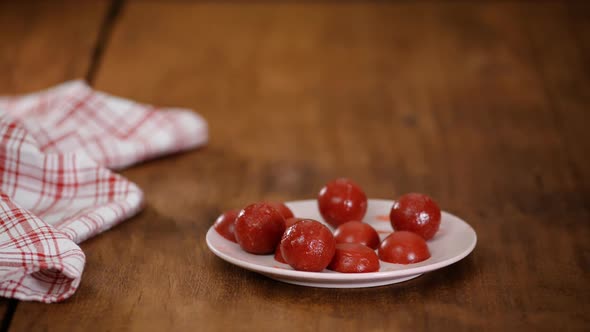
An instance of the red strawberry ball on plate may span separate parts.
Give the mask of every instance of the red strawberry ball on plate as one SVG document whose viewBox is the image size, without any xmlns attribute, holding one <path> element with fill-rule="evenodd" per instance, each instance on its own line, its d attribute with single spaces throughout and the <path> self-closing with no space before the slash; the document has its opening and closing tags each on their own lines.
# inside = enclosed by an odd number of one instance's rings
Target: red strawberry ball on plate
<svg viewBox="0 0 590 332">
<path fill-rule="evenodd" d="M 304 218 L 291 217 L 293 218 L 289 218 L 285 219 L 285 224 L 287 229 L 288 228 L 296 223 L 300 221 L 307 220 Z"/>
<path fill-rule="evenodd" d="M 255 254 L 269 254 L 274 252 L 276 247 L 280 241 L 285 229 L 285 221 L 281 214 L 272 206 L 264 203 L 256 203 L 248 206 L 239 212 L 235 222 L 235 233 L 236 239 L 241 248 L 247 252 Z"/>
<path fill-rule="evenodd" d="M 421 236 L 426 240 L 431 239 L 439 229 L 441 220 L 441 212 L 438 204 L 427 195 L 416 193 L 410 193 L 401 196 L 394 204 L 390 212 L 390 219 L 393 229 L 397 231 L 408 231 L 413 232 Z"/>
<path fill-rule="evenodd" d="M 318 197 L 318 204 L 320 212 L 325 221 L 333 227 L 337 227 L 346 222 L 353 220 L 361 220 L 365 215 L 367 208 L 367 198 L 361 187 L 349 179 L 340 178 L 327 183 L 320 191 Z"/>
<path fill-rule="evenodd" d="M 288 264 L 296 270 L 301 271 L 319 272 L 325 269 L 331 261 L 335 252 L 335 241 L 331 232 L 326 226 L 319 222 L 311 219 L 306 219 L 296 223 L 287 229 L 282 238 L 280 244 L 283 257 Z"/>
<path fill-rule="evenodd" d="M 424 239 L 420 236 L 414 233 L 406 231 L 395 231 L 382 241 L 378 251 L 380 259 L 387 262 L 399 264 L 408 264 L 420 262 L 430 258 L 430 253 L 427 245 Z"/>
<path fill-rule="evenodd" d="M 292 218 L 294 217 L 294 213 L 282 202 L 272 201 L 264 201 L 266 202 L 262 202 L 270 205 L 274 207 L 285 219 Z"/>
<path fill-rule="evenodd" d="M 374 250 L 378 248 L 380 241 L 379 235 L 373 227 L 368 224 L 357 221 L 350 221 L 340 225 L 335 231 L 334 236 L 337 244 L 344 243 L 359 243 L 369 247 Z"/>
<path fill-rule="evenodd" d="M 277 261 L 286 264 L 288 263 L 285 260 L 282 255 L 281 246 L 277 245 L 275 252 L 274 259 Z M 293 218 L 289 218 L 285 220 L 286 229 L 285 232 L 286 232 L 288 228 L 297 222 L 304 220 L 306 220 L 302 218 L 298 218 L 294 217 Z"/>
<path fill-rule="evenodd" d="M 336 245 L 336 252 L 328 268 L 335 271 L 345 273 L 358 273 L 375 272 L 379 270 L 380 266 L 378 257 L 374 250 L 362 244 L 356 243 L 343 243 Z"/>
<path fill-rule="evenodd" d="M 279 262 L 284 264 L 288 264 L 287 263 L 284 258 L 282 254 L 281 247 L 282 246 L 278 245 L 277 246 L 275 250 L 274 259 Z"/>
<path fill-rule="evenodd" d="M 235 221 L 239 212 L 238 210 L 230 210 L 221 214 L 216 220 L 214 224 L 214 228 L 220 235 L 229 240 L 233 242 L 237 242 L 235 237 L 235 233 L 234 229 L 235 225 Z"/>
</svg>

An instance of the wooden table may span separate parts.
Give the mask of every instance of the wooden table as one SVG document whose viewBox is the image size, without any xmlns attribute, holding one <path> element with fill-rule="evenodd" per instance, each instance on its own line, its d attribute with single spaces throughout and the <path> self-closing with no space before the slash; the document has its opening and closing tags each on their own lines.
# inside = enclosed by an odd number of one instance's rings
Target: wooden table
<svg viewBox="0 0 590 332">
<path fill-rule="evenodd" d="M 586 331 L 590 326 L 590 134 L 590 6 L 586 3 L 486 1 L 421 2 L 249 1 L 90 1 L 83 4 L 32 2 L 0 3 L 0 94 L 25 93 L 75 78 L 85 78 L 98 89 L 144 102 L 193 108 L 210 122 L 210 142 L 206 148 L 141 164 L 121 172 L 145 190 L 148 205 L 140 215 L 81 245 L 88 258 L 81 286 L 73 298 L 55 305 L 0 299 L 1 330 L 16 331 L 122 330 L 271 331 L 358 331 L 485 330 Z M 216 216 L 223 210 L 263 199 L 295 200 L 314 197 L 323 183 L 338 176 L 349 176 L 361 184 L 370 197 L 392 198 L 409 191 L 425 192 L 436 198 L 444 209 L 463 217 L 475 228 L 480 239 L 474 252 L 461 262 L 402 284 L 366 289 L 316 289 L 280 283 L 221 261 L 206 248 L 204 236 Z"/>
</svg>

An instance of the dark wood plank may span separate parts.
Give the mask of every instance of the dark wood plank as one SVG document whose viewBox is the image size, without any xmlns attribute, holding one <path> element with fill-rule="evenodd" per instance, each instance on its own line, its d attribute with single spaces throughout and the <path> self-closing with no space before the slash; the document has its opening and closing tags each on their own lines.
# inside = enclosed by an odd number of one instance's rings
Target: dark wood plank
<svg viewBox="0 0 590 332">
<path fill-rule="evenodd" d="M 18 304 L 18 300 L 12 299 L 0 298 L 0 331 L 8 331 L 15 311 Z"/>
<path fill-rule="evenodd" d="M 574 155 L 582 148 L 569 146 L 588 137 L 576 126 L 588 104 L 584 90 L 583 60 L 572 51 L 578 41 L 567 37 L 560 22 L 571 18 L 563 4 L 543 3 L 532 7 L 511 3 L 379 3 L 247 5 L 241 3 L 205 4 L 132 2 L 124 7 L 96 77 L 96 87 L 150 103 L 193 107 L 210 121 L 211 141 L 208 148 L 147 163 L 122 172 L 146 190 L 147 208 L 141 215 L 82 245 L 89 259 L 81 287 L 75 297 L 58 306 L 21 302 L 12 324 L 13 331 L 82 329 L 97 330 L 316 330 L 525 330 L 552 331 L 558 328 L 583 331 L 589 325 L 588 216 L 583 197 L 587 197 L 587 157 Z M 283 284 L 222 262 L 206 249 L 204 235 L 219 211 L 261 199 L 299 199 L 313 197 L 324 182 L 336 176 L 350 176 L 363 185 L 370 197 L 391 197 L 410 191 L 424 191 L 434 196 L 444 208 L 467 219 L 478 232 L 479 243 L 474 253 L 460 263 L 402 284 L 369 289 L 338 290 L 307 288 Z M 531 27 L 541 25 L 545 42 L 531 35 Z M 554 101 L 563 98 L 581 107 L 561 106 Z M 567 77 L 583 83 L 563 88 Z M 553 49 L 571 50 L 561 55 Z"/>
<path fill-rule="evenodd" d="M 29 1 L 23 2 L 1 1 L 0 6 L 0 59 L 0 94 L 22 93 L 42 89 L 69 79 L 84 78 L 87 74 L 101 25 L 109 5 L 107 1 L 92 2 L 82 4 L 72 1 L 58 1 L 49 3 Z"/>
<path fill-rule="evenodd" d="M 556 329 L 555 321 L 566 322 L 569 329 L 583 330 L 586 323 L 585 313 L 588 309 L 587 290 L 584 284 L 588 276 L 588 267 L 586 239 L 589 231 L 587 211 L 582 199 L 586 192 L 572 176 L 564 133 L 555 123 L 555 112 L 536 61 L 540 53 L 551 53 L 555 49 L 570 48 L 572 41 L 547 33 L 559 28 L 549 22 L 562 14 L 562 4 L 551 3 L 531 8 L 527 6 L 499 5 L 476 16 L 463 14 L 459 8 L 449 7 L 445 19 L 445 26 L 437 42 L 444 55 L 441 68 L 454 68 L 444 76 L 445 92 L 453 100 L 454 116 L 449 124 L 455 130 L 447 136 L 455 142 L 455 156 L 459 153 L 472 160 L 450 161 L 458 179 L 463 182 L 470 182 L 471 195 L 461 195 L 463 203 L 478 206 L 488 224 L 478 232 L 481 240 L 478 250 L 489 250 L 486 261 L 493 262 L 493 280 L 488 286 L 502 288 L 485 294 L 486 301 L 478 301 L 482 311 L 492 308 L 487 316 L 499 329 L 530 328 L 537 330 Z M 544 65 L 569 72 L 564 63 L 575 59 L 553 58 Z M 475 181 L 464 175 L 480 162 L 484 162 Z M 538 47 L 531 43 L 531 32 L 546 41 Z M 537 23 L 530 32 L 526 22 L 535 19 Z M 513 315 L 499 310 L 498 306 L 514 310 Z M 472 140 L 482 139 L 485 146 L 474 145 Z M 476 147 L 480 152 L 466 151 L 465 147 Z M 578 131 L 577 141 L 588 136 Z M 567 75 L 584 75 L 572 69 Z M 571 109 L 562 109 L 563 114 L 570 114 Z M 566 97 L 561 90 L 556 98 Z M 466 136 L 457 130 L 471 132 Z M 572 93 L 582 93 L 580 87 Z"/>
<path fill-rule="evenodd" d="M 0 6 L 0 72 L 0 95 L 28 92 L 47 87 L 65 80 L 84 77 L 88 68 L 96 39 L 108 2 L 99 2 L 74 6 L 70 3 L 56 2 L 49 3 L 15 2 L 1 1 Z M 0 298 L 0 327 L 8 327 L 2 318 L 8 310 L 9 300 Z"/>
<path fill-rule="evenodd" d="M 587 129 L 590 118 L 588 107 L 590 100 L 590 3 L 573 3 L 566 6 L 547 6 L 534 9 L 536 15 L 528 16 L 523 20 L 528 32 L 531 48 L 534 53 L 533 62 L 546 97 L 547 104 L 553 114 L 553 121 L 556 128 L 562 135 L 563 147 L 567 155 L 568 161 L 567 170 L 570 174 L 580 194 L 580 199 L 586 202 L 590 201 L 590 173 L 583 171 L 590 169 L 590 157 L 586 151 L 590 151 L 590 135 Z M 545 47 L 545 41 L 548 37 L 551 40 L 563 40 L 559 47 Z"/>
<path fill-rule="evenodd" d="M 10 299 L 0 298 L 0 329 L 8 328 L 9 323 L 8 320 L 12 318 L 7 315 Z"/>
</svg>

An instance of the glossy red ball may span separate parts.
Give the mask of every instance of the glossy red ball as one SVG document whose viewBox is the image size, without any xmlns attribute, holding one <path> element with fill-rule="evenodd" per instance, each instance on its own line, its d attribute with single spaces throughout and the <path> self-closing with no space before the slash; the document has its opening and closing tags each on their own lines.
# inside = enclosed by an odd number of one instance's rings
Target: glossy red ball
<svg viewBox="0 0 590 332">
<path fill-rule="evenodd" d="M 425 240 L 420 236 L 414 233 L 406 231 L 395 231 L 382 241 L 378 251 L 380 259 L 387 262 L 399 264 L 408 264 L 420 262 L 430 258 L 430 253 Z"/>
<path fill-rule="evenodd" d="M 364 245 L 374 250 L 378 248 L 380 241 L 379 235 L 373 227 L 368 224 L 357 221 L 350 221 L 340 225 L 335 231 L 334 236 L 337 244 L 344 243 L 359 243 Z"/>
<path fill-rule="evenodd" d="M 307 219 L 295 223 L 284 233 L 280 244 L 283 257 L 288 264 L 296 270 L 302 271 L 319 272 L 325 269 L 331 261 L 335 252 L 335 241 L 331 232 L 326 226 L 319 222 L 311 219 Z"/>
<path fill-rule="evenodd" d="M 255 254 L 270 254 L 274 252 L 276 247 L 280 241 L 285 229 L 285 221 L 281 214 L 272 206 L 264 203 L 256 203 L 248 206 L 239 212 L 235 222 L 235 233 L 236 239 L 241 248 L 247 252 Z"/>
<path fill-rule="evenodd" d="M 221 214 L 216 220 L 214 224 L 214 228 L 220 235 L 229 240 L 233 242 L 237 242 L 235 236 L 235 221 L 240 210 L 230 210 Z"/>
<path fill-rule="evenodd" d="M 325 221 L 333 227 L 337 227 L 346 222 L 354 220 L 362 220 L 365 215 L 367 208 L 367 198 L 363 190 L 355 183 L 348 179 L 340 178 L 327 183 L 320 191 L 318 197 L 318 204 L 320 212 Z"/>
<path fill-rule="evenodd" d="M 421 236 L 426 240 L 431 239 L 439 229 L 441 220 L 441 212 L 438 204 L 427 195 L 416 193 L 410 193 L 401 196 L 393 205 L 390 214 L 390 219 L 393 229 L 397 231 L 408 231 L 413 232 Z"/>
<path fill-rule="evenodd" d="M 374 250 L 364 245 L 357 243 L 344 243 L 342 244 L 337 244 L 335 254 L 328 268 L 335 271 L 345 273 L 362 273 L 379 271 L 380 266 L 379 259 Z"/>
<path fill-rule="evenodd" d="M 282 263 L 287 264 L 282 254 L 281 247 L 280 245 L 277 245 L 275 252 L 274 257 L 275 260 Z M 288 228 L 297 222 L 304 220 L 306 220 L 302 218 L 298 218 L 292 217 L 294 218 L 289 218 L 285 220 L 286 229 L 285 232 L 286 232 Z"/>
<path fill-rule="evenodd" d="M 265 203 L 268 204 L 272 206 L 286 219 L 292 218 L 294 217 L 294 213 L 287 207 L 285 203 L 276 201 L 265 201 L 261 203 Z"/>
</svg>

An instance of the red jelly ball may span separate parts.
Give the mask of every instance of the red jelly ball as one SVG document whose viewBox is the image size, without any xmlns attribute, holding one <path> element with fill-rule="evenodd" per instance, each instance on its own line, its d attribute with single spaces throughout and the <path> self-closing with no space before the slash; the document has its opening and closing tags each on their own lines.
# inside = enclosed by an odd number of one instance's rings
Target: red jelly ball
<svg viewBox="0 0 590 332">
<path fill-rule="evenodd" d="M 241 210 L 235 222 L 235 232 L 236 240 L 243 250 L 255 254 L 268 254 L 273 253 L 280 240 L 285 228 L 285 221 L 281 214 L 274 208 L 270 205 L 263 203 L 252 204 Z"/>
<path fill-rule="evenodd" d="M 328 268 L 335 271 L 345 273 L 359 273 L 374 272 L 379 270 L 380 266 L 378 257 L 374 250 L 364 245 L 357 243 L 345 243 L 341 244 L 337 244 L 335 254 Z"/>
<path fill-rule="evenodd" d="M 362 220 L 367 210 L 367 197 L 361 188 L 349 179 L 339 178 L 328 183 L 319 191 L 318 202 L 320 212 L 325 221 L 334 227 L 338 227 L 339 225 L 352 220 Z"/>
<path fill-rule="evenodd" d="M 222 236 L 230 241 L 237 242 L 235 236 L 234 228 L 235 226 L 235 221 L 237 217 L 239 210 L 230 210 L 221 214 L 216 220 L 214 224 L 214 229 Z"/>
<path fill-rule="evenodd" d="M 272 206 L 286 219 L 291 218 L 295 217 L 294 216 L 293 212 L 282 202 L 270 201 L 266 201 L 268 202 L 262 202 Z"/>
<path fill-rule="evenodd" d="M 278 245 L 277 246 L 275 250 L 274 259 L 279 262 L 286 264 L 288 264 L 287 263 L 284 258 L 282 254 L 281 247 L 282 246 Z"/>
<path fill-rule="evenodd" d="M 337 244 L 344 243 L 359 243 L 369 247 L 374 250 L 378 248 L 380 241 L 379 235 L 373 227 L 365 223 L 357 221 L 350 221 L 340 225 L 335 231 L 334 236 Z"/>
<path fill-rule="evenodd" d="M 392 263 L 401 264 L 417 263 L 426 260 L 431 256 L 427 245 L 424 239 L 420 236 L 414 233 L 406 231 L 396 231 L 391 234 L 381 242 L 378 252 L 381 260 Z"/>
<path fill-rule="evenodd" d="M 390 219 L 393 229 L 397 231 L 401 230 L 413 232 L 421 236 L 426 240 L 431 239 L 439 229 L 441 220 L 441 212 L 439 207 L 436 202 L 426 195 L 417 193 L 411 193 L 401 196 L 394 204 L 390 213 Z"/>
<path fill-rule="evenodd" d="M 277 245 L 275 252 L 274 259 L 279 262 L 286 264 L 288 263 L 285 260 L 282 255 L 281 246 Z M 287 229 L 295 223 L 306 219 L 301 218 L 297 218 L 293 217 L 294 218 L 289 218 L 285 220 L 286 229 Z"/>
<path fill-rule="evenodd" d="M 282 238 L 280 244 L 283 257 L 288 264 L 296 270 L 318 272 L 324 270 L 333 258 L 335 251 L 335 241 L 331 232 L 326 226 L 315 220 L 308 219 L 297 222 L 286 230 Z"/>
<path fill-rule="evenodd" d="M 291 217 L 293 218 L 289 218 L 285 219 L 285 223 L 286 227 L 287 228 L 291 226 L 300 221 L 307 220 L 304 218 Z"/>
</svg>

